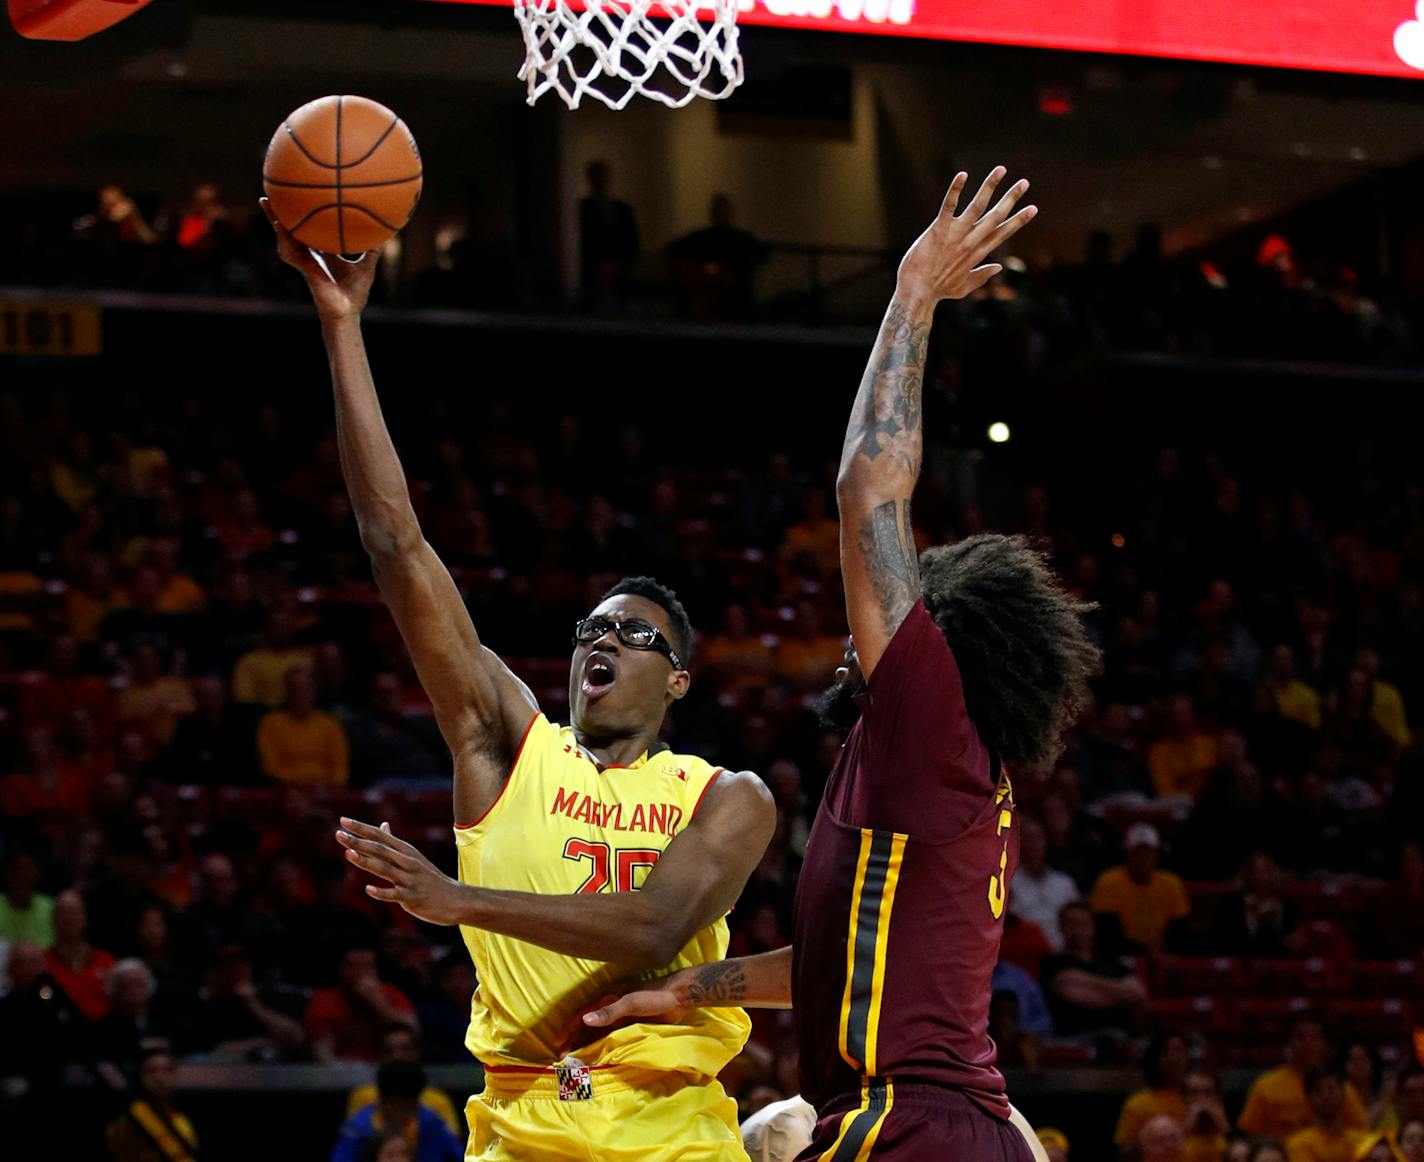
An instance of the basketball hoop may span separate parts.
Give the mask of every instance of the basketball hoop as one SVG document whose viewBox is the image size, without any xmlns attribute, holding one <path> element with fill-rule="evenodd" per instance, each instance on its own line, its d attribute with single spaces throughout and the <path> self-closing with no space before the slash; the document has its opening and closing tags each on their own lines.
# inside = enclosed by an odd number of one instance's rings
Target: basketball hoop
<svg viewBox="0 0 1424 1162">
<path fill-rule="evenodd" d="M 30 39 L 62 41 L 78 41 L 96 34 L 127 18 L 146 6 L 151 0 L 9 0 L 8 7 L 12 23 L 19 34 Z"/>
<path fill-rule="evenodd" d="M 622 109 L 638 93 L 678 109 L 698 97 L 721 99 L 730 94 L 743 80 L 743 63 L 738 44 L 738 0 L 565 0 L 514 0 L 514 10 L 522 30 L 528 55 L 517 76 L 527 84 L 529 105 L 553 88 L 573 110 L 587 94 L 614 109 Z M 711 9 L 706 24 L 699 19 L 699 10 Z"/>
</svg>

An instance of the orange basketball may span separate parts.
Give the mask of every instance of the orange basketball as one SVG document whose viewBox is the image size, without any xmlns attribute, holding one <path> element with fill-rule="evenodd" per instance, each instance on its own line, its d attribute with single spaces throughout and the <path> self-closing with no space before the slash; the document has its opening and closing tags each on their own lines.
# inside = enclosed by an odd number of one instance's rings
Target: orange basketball
<svg viewBox="0 0 1424 1162">
<path fill-rule="evenodd" d="M 378 248 L 407 224 L 414 213 L 424 183 L 419 149 L 405 124 L 389 108 L 360 96 L 328 96 L 307 104 L 293 112 L 278 129 L 269 146 L 263 172 L 265 191 L 278 220 L 298 241 L 315 250 L 335 254 L 355 254 Z"/>
</svg>

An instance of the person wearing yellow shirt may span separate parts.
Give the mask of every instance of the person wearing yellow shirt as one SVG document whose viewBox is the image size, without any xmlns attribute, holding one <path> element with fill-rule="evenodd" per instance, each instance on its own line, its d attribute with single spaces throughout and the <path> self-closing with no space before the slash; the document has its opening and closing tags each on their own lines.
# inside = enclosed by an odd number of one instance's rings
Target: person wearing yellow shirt
<svg viewBox="0 0 1424 1162">
<path fill-rule="evenodd" d="M 283 701 L 286 675 L 295 668 L 310 666 L 312 662 L 311 651 L 292 644 L 296 629 L 295 616 L 280 604 L 272 613 L 263 632 L 263 639 L 258 647 L 243 654 L 237 661 L 232 678 L 233 699 L 239 703 L 257 703 L 273 709 Z"/>
<path fill-rule="evenodd" d="M 1189 1065 L 1188 1047 L 1184 1038 L 1178 1033 L 1159 1033 L 1153 1037 L 1146 1050 L 1143 1066 L 1147 1087 L 1132 1094 L 1126 1099 L 1120 1114 L 1114 1138 L 1120 1151 L 1129 1152 L 1135 1147 L 1144 1126 L 1155 1117 L 1167 1115 L 1180 1122 L 1185 1122 L 1186 1108 L 1183 1093 L 1183 1085 Z"/>
<path fill-rule="evenodd" d="M 1195 718 L 1195 711 L 1189 698 L 1179 695 L 1169 701 L 1167 733 L 1148 747 L 1147 765 L 1157 796 L 1179 795 L 1194 799 L 1205 784 L 1218 759 L 1217 737 L 1198 729 Z"/>
<path fill-rule="evenodd" d="M 1348 1126 L 1345 1121 L 1347 1089 L 1343 1074 L 1333 1067 L 1311 1070 L 1304 1079 L 1304 1092 L 1315 1123 L 1290 1135 L 1286 1142 L 1288 1162 L 1355 1162 L 1357 1152 L 1366 1137 L 1365 1130 Z"/>
<path fill-rule="evenodd" d="M 1259 688 L 1266 704 L 1261 707 L 1263 713 L 1271 707 L 1278 716 L 1313 731 L 1320 731 L 1322 723 L 1320 698 L 1317 692 L 1296 676 L 1296 663 L 1293 649 L 1287 644 L 1278 644 L 1272 651 L 1268 671 Z"/>
<path fill-rule="evenodd" d="M 783 556 L 790 562 L 804 554 L 811 557 L 825 576 L 834 575 L 839 568 L 840 527 L 837 518 L 829 513 L 828 497 L 824 490 L 813 488 L 806 493 L 803 503 L 802 519 L 787 529 L 783 546 Z"/>
<path fill-rule="evenodd" d="M 286 674 L 286 699 L 282 709 L 268 712 L 259 722 L 257 742 L 263 770 L 269 777 L 284 781 L 346 786 L 349 774 L 349 750 L 345 732 L 336 718 L 315 707 L 315 684 L 310 669 L 297 668 Z"/>
<path fill-rule="evenodd" d="M 1117 916 L 1127 939 L 1152 952 L 1162 951 L 1169 925 L 1190 914 L 1190 902 L 1180 877 L 1157 866 L 1161 840 L 1156 828 L 1145 822 L 1138 822 L 1128 828 L 1124 841 L 1125 857 L 1123 864 L 1105 871 L 1098 877 L 1090 897 L 1093 911 Z"/>
<path fill-rule="evenodd" d="M 180 720 L 194 712 L 196 706 L 188 680 L 163 673 L 162 658 L 156 644 L 142 640 L 134 649 L 127 684 L 119 690 L 115 700 L 118 720 L 123 724 L 131 724 L 139 728 L 148 740 L 161 749 L 169 744 Z"/>
<path fill-rule="evenodd" d="M 1253 1083 L 1237 1123 L 1239 1129 L 1254 1136 L 1287 1141 L 1292 1135 L 1313 1125 L 1317 1119 L 1306 1096 L 1305 1079 L 1308 1072 L 1320 1068 L 1329 1053 L 1322 1020 L 1314 1013 L 1300 1013 L 1293 1020 L 1285 1050 L 1285 1064 L 1264 1074 Z M 1367 1113 L 1358 1095 L 1347 1083 L 1344 1087 L 1342 1123 L 1348 1129 L 1364 1131 L 1368 1125 Z"/>
<path fill-rule="evenodd" d="M 420 1064 L 420 1047 L 415 1031 L 406 1024 L 392 1022 L 381 1032 L 378 1044 L 378 1062 L 383 1063 L 390 1060 L 403 1060 Z M 444 1092 L 431 1086 L 426 1086 L 419 1095 L 419 1105 L 440 1117 L 457 1137 L 463 1137 L 466 1132 L 462 1118 L 457 1115 L 452 1102 Z M 348 1119 L 367 1107 L 379 1103 L 379 1092 L 376 1083 L 355 1087 L 349 1094 L 346 1113 Z"/>
<path fill-rule="evenodd" d="M 1400 750 L 1408 748 L 1412 740 L 1401 693 L 1395 685 L 1380 678 L 1381 663 L 1377 651 L 1365 646 L 1356 653 L 1355 668 L 1363 673 L 1371 689 L 1371 716 L 1376 724 Z"/>
</svg>

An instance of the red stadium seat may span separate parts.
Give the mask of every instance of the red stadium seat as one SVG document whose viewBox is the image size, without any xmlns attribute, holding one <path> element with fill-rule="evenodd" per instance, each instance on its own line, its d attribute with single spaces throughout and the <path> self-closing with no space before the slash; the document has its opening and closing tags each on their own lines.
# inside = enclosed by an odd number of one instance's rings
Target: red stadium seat
<svg viewBox="0 0 1424 1162">
<path fill-rule="evenodd" d="M 1415 1008 L 1402 998 L 1376 997 L 1363 999 L 1354 998 L 1337 1000 L 1322 1007 L 1325 1017 L 1342 1033 L 1376 1044 L 1398 1046 L 1408 1042 L 1414 1024 Z"/>
<path fill-rule="evenodd" d="M 1215 1033 L 1231 1028 L 1235 1022 L 1234 1004 L 1230 999 L 1221 996 L 1199 995 L 1190 997 L 1156 998 L 1152 1001 L 1151 1014 L 1153 1025 L 1158 1028 L 1190 1032 Z"/>
<path fill-rule="evenodd" d="M 1245 967 L 1240 960 L 1230 957 L 1193 957 L 1168 955 L 1160 958 L 1156 966 L 1152 991 L 1154 995 L 1177 996 L 1184 994 L 1238 994 L 1246 980 Z"/>
<path fill-rule="evenodd" d="M 1365 998 L 1386 996 L 1417 998 L 1424 992 L 1424 975 L 1418 962 L 1412 959 L 1384 961 L 1356 961 L 1350 967 L 1350 995 L 1355 998 Z"/>
<path fill-rule="evenodd" d="M 1323 957 L 1299 958 L 1257 958 L 1249 961 L 1249 985 L 1251 993 L 1264 996 L 1293 992 L 1315 997 L 1332 995 L 1342 990 L 1345 982 L 1335 960 Z"/>
</svg>

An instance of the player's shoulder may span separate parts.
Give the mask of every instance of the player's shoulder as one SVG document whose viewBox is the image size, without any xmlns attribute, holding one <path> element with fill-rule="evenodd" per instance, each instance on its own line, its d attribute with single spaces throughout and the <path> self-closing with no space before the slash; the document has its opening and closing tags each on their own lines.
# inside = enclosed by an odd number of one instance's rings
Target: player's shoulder
<svg viewBox="0 0 1424 1162">
<path fill-rule="evenodd" d="M 759 823 L 771 824 L 775 817 L 775 802 L 768 785 L 755 773 L 748 770 L 731 770 L 724 768 L 714 768 L 693 809 L 694 816 L 714 810 L 719 814 L 736 820 L 738 827 L 752 828 Z"/>
</svg>

